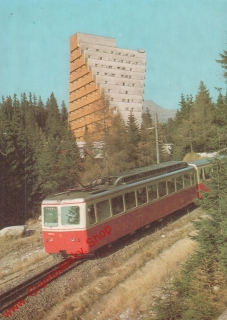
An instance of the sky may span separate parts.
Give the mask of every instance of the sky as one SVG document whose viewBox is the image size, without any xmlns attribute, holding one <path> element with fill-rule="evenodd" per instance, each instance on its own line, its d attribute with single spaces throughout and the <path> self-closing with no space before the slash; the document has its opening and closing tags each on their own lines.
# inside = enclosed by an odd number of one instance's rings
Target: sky
<svg viewBox="0 0 227 320">
<path fill-rule="evenodd" d="M 187 95 L 191 94 L 195 97 L 201 80 L 204 82 L 214 102 L 217 98 L 218 92 L 215 87 L 223 88 L 224 94 L 227 86 L 222 75 L 223 71 L 220 65 L 216 61 L 221 53 L 227 49 L 227 0 L 0 0 L 0 97 L 12 96 L 16 93 L 19 97 L 22 92 L 34 94 L 45 102 L 53 91 L 60 107 L 63 99 L 68 105 L 69 53 L 69 39 L 73 34 L 80 32 L 115 38 L 118 47 L 135 50 L 143 48 L 146 52 L 146 73 L 144 99 L 153 101 L 164 108 L 173 109 L 179 108 L 181 94 Z"/>
</svg>

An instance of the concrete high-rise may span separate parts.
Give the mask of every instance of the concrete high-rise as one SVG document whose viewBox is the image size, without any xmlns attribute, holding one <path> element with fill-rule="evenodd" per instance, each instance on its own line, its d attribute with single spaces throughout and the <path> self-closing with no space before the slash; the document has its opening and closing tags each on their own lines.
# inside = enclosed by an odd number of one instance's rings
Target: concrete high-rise
<svg viewBox="0 0 227 320">
<path fill-rule="evenodd" d="M 103 101 L 103 92 L 107 99 L 112 110 L 118 109 L 126 121 L 131 110 L 136 118 L 139 124 L 141 124 L 146 62 L 145 62 L 145 50 L 133 50 L 117 48 L 115 39 L 99 36 L 80 33 L 77 33 L 70 38 L 70 67 L 69 90 L 69 120 L 71 127 L 78 141 L 83 141 L 83 137 L 86 130 L 94 133 L 103 130 L 105 126 L 111 125 L 111 114 L 110 110 Z"/>
</svg>

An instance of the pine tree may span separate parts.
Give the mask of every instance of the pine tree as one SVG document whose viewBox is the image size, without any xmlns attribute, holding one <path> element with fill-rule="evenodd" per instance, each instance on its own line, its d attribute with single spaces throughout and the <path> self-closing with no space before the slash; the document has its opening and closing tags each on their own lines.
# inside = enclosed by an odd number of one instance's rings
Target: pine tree
<svg viewBox="0 0 227 320">
<path fill-rule="evenodd" d="M 224 50 L 223 53 L 220 54 L 221 59 L 217 60 L 216 61 L 221 64 L 222 68 L 226 70 L 227 68 L 227 51 Z M 227 79 L 227 71 L 225 71 L 223 75 L 225 79 L 226 77 Z"/>
<path fill-rule="evenodd" d="M 173 278 L 169 275 L 168 279 L 166 280 L 164 285 L 160 288 L 161 290 L 162 295 L 156 298 L 154 303 L 151 309 L 155 316 L 155 319 L 158 320 L 162 319 L 163 320 L 173 320 L 182 319 L 181 315 L 184 311 L 185 307 L 184 305 L 184 301 L 179 297 Z"/>
<path fill-rule="evenodd" d="M 142 114 L 142 121 L 140 133 L 140 141 L 138 146 L 140 158 L 140 166 L 143 166 L 148 165 L 155 162 L 155 136 L 151 130 L 148 130 L 148 128 L 154 127 L 149 109 L 147 109 L 145 113 Z"/>
<path fill-rule="evenodd" d="M 39 97 L 38 102 L 39 103 L 35 104 L 35 113 L 36 121 L 38 125 L 39 129 L 40 127 L 45 133 L 46 125 L 47 115 L 47 111 L 42 101 L 41 97 Z"/>
<path fill-rule="evenodd" d="M 180 106 L 180 110 L 177 110 L 177 112 L 175 118 L 175 125 L 178 126 L 182 124 L 182 121 L 190 117 L 192 111 L 194 106 L 193 98 L 190 94 L 189 97 L 187 94 L 186 99 L 182 93 L 181 98 L 181 100 L 179 104 Z"/>
<path fill-rule="evenodd" d="M 47 101 L 46 106 L 47 113 L 46 126 L 45 132 L 47 137 L 51 135 L 55 138 L 60 136 L 61 128 L 62 127 L 58 125 L 61 123 L 61 119 L 59 110 L 57 102 L 55 97 L 53 93 L 51 93 L 50 97 Z"/>
<path fill-rule="evenodd" d="M 0 160 L 2 170 L 0 176 L 0 202 L 1 226 L 20 223 L 24 223 L 27 218 L 32 215 L 37 203 L 49 192 L 61 190 L 75 184 L 78 179 L 80 167 L 80 158 L 75 139 L 71 132 L 66 119 L 65 109 L 63 112 L 64 117 L 61 117 L 56 100 L 53 93 L 47 103 L 47 108 L 44 108 L 41 98 L 37 101 L 35 95 L 29 94 L 28 100 L 24 93 L 19 101 L 16 95 L 3 99 L 0 108 L 0 133 L 1 137 Z"/>
<path fill-rule="evenodd" d="M 112 116 L 112 123 L 109 131 L 107 132 L 105 142 L 105 150 L 104 154 L 105 166 L 105 171 L 109 174 L 117 173 L 124 170 L 128 169 L 127 156 L 127 139 L 126 134 L 127 136 L 126 127 L 124 121 L 120 112 L 118 112 Z"/>
<path fill-rule="evenodd" d="M 194 105 L 194 110 L 192 115 L 193 119 L 192 129 L 193 133 L 193 137 L 194 151 L 197 152 L 208 152 L 216 150 L 217 144 L 212 142 L 212 137 L 214 137 L 216 132 L 216 128 L 214 124 L 214 117 L 215 111 L 213 103 L 208 90 L 201 80 L 200 84 L 198 93 L 197 93 Z"/>
<path fill-rule="evenodd" d="M 201 207 L 202 207 L 209 217 L 209 219 L 203 219 L 195 224 L 200 231 L 196 238 L 199 243 L 200 250 L 205 252 L 214 257 L 218 261 L 219 261 L 226 270 L 227 272 L 227 257 L 225 254 L 227 251 L 227 233 L 225 228 L 227 224 L 226 211 L 227 213 L 227 203 L 226 198 L 227 182 L 226 178 L 227 172 L 227 160 L 223 159 L 219 160 L 218 159 L 213 162 L 213 171 L 211 174 L 211 180 L 207 182 L 207 186 L 210 190 L 209 193 L 204 193 L 203 198 L 200 202 Z"/>
<path fill-rule="evenodd" d="M 139 159 L 139 151 L 138 146 L 140 139 L 140 133 L 139 126 L 137 122 L 133 113 L 131 111 L 130 113 L 127 121 L 126 128 L 126 132 L 127 148 L 126 153 L 127 151 L 128 159 L 128 163 L 132 163 L 130 165 L 132 168 L 140 166 L 139 165 L 138 161 Z"/>
<path fill-rule="evenodd" d="M 62 100 L 61 110 L 61 114 L 60 112 L 61 116 L 61 120 L 63 125 L 67 123 L 68 121 L 68 113 L 65 102 L 63 101 Z"/>
<path fill-rule="evenodd" d="M 171 124 L 170 138 L 173 142 L 173 146 L 172 151 L 174 160 L 182 160 L 185 154 L 193 152 L 194 147 L 193 146 L 193 139 L 194 133 L 192 129 L 194 104 L 193 97 L 190 95 L 185 98 L 183 94 L 181 96 L 181 100 L 179 104 L 181 108 L 177 112 L 174 120 Z"/>
</svg>

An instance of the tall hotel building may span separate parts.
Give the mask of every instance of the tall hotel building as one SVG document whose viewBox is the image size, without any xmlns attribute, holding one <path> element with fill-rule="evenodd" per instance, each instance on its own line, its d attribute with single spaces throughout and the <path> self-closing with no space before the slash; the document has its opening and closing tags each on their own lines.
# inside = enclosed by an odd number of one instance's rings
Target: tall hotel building
<svg viewBox="0 0 227 320">
<path fill-rule="evenodd" d="M 73 131 L 78 141 L 83 141 L 83 137 L 86 131 L 96 134 L 103 130 L 105 126 L 111 125 L 111 110 L 118 109 L 126 121 L 131 110 L 140 125 L 142 118 L 142 108 L 144 88 L 146 62 L 145 61 L 145 54 L 144 50 L 133 50 L 117 48 L 115 39 L 94 35 L 77 33 L 70 38 L 70 67 L 69 90 L 69 122 Z M 106 108 L 103 97 L 109 101 L 110 108 Z"/>
</svg>

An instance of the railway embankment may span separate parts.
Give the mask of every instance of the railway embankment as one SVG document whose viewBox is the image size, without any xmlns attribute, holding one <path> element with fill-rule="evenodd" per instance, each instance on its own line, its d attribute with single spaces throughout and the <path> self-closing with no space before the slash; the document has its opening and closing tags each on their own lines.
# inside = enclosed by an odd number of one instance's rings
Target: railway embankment
<svg viewBox="0 0 227 320">
<path fill-rule="evenodd" d="M 113 248 L 100 251 L 100 258 L 92 260 L 86 262 L 57 279 L 41 290 L 37 296 L 27 298 L 27 303 L 9 318 L 13 319 L 45 319 L 51 320 L 64 319 L 103 320 L 128 319 L 132 320 L 137 319 L 143 320 L 152 319 L 150 308 L 156 296 L 160 294 L 160 286 L 171 277 L 176 276 L 179 272 L 182 264 L 186 259 L 196 248 L 196 243 L 187 237 L 194 229 L 191 221 L 204 214 L 200 210 L 196 209 L 174 222 L 170 223 L 164 227 L 160 225 L 157 231 L 145 230 L 143 234 L 130 239 L 123 239 L 113 244 Z M 17 256 L 14 252 L 6 253 L 1 259 L 1 264 L 4 259 L 13 262 L 11 256 L 19 258 L 17 249 Z M 35 264 L 28 264 L 26 274 L 30 273 L 29 268 L 35 267 L 36 273 L 41 268 Z M 42 246 L 42 239 L 33 242 L 33 251 L 38 250 L 36 246 Z M 52 263 L 48 256 L 40 260 L 48 264 Z M 33 256 L 31 253 L 31 261 Z"/>
</svg>

